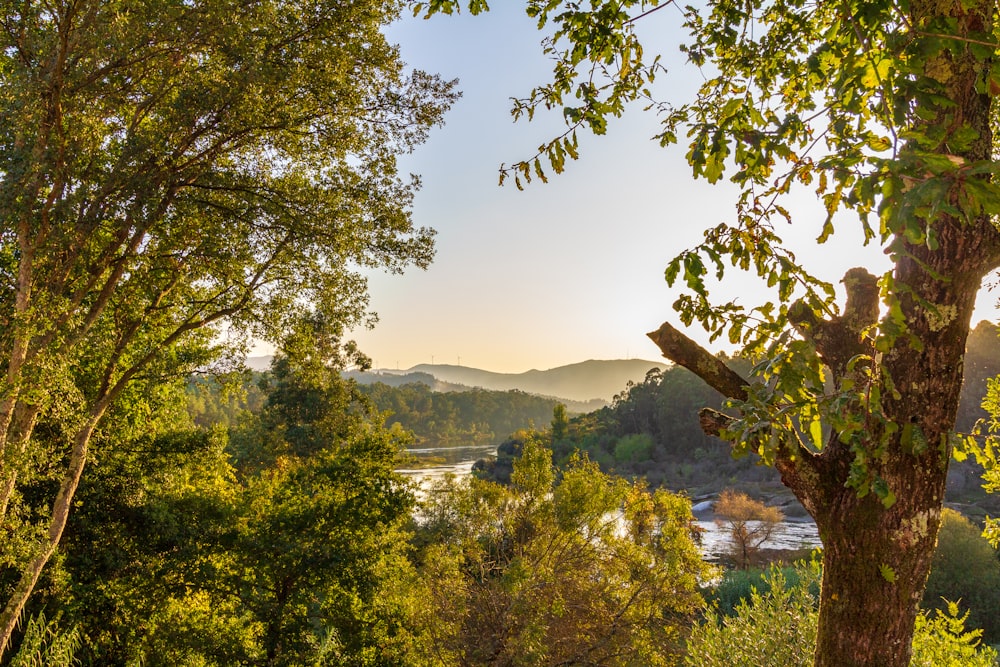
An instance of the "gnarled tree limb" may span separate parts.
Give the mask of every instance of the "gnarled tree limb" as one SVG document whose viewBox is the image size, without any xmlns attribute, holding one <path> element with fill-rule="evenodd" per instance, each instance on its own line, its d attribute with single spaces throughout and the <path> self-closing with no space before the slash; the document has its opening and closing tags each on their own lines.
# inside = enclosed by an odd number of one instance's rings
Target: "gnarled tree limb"
<svg viewBox="0 0 1000 667">
<path fill-rule="evenodd" d="M 876 323 L 879 313 L 879 290 L 876 277 L 863 268 L 853 268 L 847 271 L 843 280 L 847 294 L 847 301 L 842 315 L 828 320 L 821 319 L 803 301 L 797 301 L 789 308 L 788 319 L 801 336 L 812 343 L 823 361 L 833 372 L 835 376 L 840 377 L 846 374 L 848 364 L 852 358 L 867 351 L 862 338 L 864 330 Z"/>
<path fill-rule="evenodd" d="M 664 357 L 688 369 L 725 397 L 741 401 L 748 399 L 747 387 L 749 382 L 730 368 L 726 364 L 665 321 L 658 330 L 647 334 L 660 349 Z"/>
</svg>

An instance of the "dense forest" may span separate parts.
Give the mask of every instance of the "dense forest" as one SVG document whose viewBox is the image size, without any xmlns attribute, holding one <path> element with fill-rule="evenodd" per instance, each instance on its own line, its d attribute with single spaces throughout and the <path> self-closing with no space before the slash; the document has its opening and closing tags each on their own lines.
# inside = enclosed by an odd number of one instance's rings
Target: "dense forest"
<svg viewBox="0 0 1000 667">
<path fill-rule="evenodd" d="M 557 400 L 537 396 L 516 390 L 502 391 L 464 388 L 460 391 L 434 391 L 425 381 L 396 385 L 376 382 L 367 384 L 356 384 L 356 390 L 371 399 L 375 408 L 382 413 L 387 428 L 397 424 L 411 436 L 411 445 L 418 447 L 443 447 L 499 444 L 512 433 L 520 429 L 545 426 L 551 419 Z M 271 380 L 269 373 L 247 372 L 213 377 L 191 377 L 186 386 L 188 411 L 196 425 L 206 427 L 214 425 L 234 426 L 241 414 L 259 412 Z"/>
<path fill-rule="evenodd" d="M 394 387 L 381 383 L 359 386 L 360 391 L 370 397 L 378 409 L 387 413 L 386 426 L 397 424 L 414 435 L 414 444 L 423 447 L 443 447 L 459 445 L 480 445 L 499 444 L 515 430 L 536 426 L 543 427 L 551 419 L 557 400 L 535 396 L 521 391 L 494 391 L 479 389 L 457 392 L 434 392 L 426 384 L 418 383 Z"/>
<path fill-rule="evenodd" d="M 371 396 L 327 366 L 296 356 L 279 358 L 271 371 L 258 376 L 253 400 L 220 412 L 216 423 L 198 425 L 193 417 L 204 417 L 205 387 L 182 379 L 165 386 L 156 401 L 156 428 L 150 433 L 118 428 L 101 434 L 101 440 L 116 441 L 81 483 L 81 506 L 67 525 L 64 554 L 47 573 L 28 611 L 30 623 L 18 654 L 39 656 L 51 665 L 297 665 L 433 667 L 515 664 L 540 665 L 578 664 L 615 665 L 702 665 L 711 655 L 750 661 L 730 632 L 771 633 L 760 619 L 782 595 L 809 601 L 808 582 L 769 582 L 759 599 L 746 585 L 748 573 L 728 572 L 715 587 L 702 587 L 719 574 L 699 557 L 688 498 L 604 471 L 585 456 L 565 453 L 565 444 L 594 414 L 569 420 L 558 407 L 549 429 L 521 431 L 506 484 L 472 478 L 444 481 L 419 506 L 408 481 L 394 472 L 409 436 L 399 427 L 389 428 Z M 935 595 L 970 600 L 969 634 L 952 613 L 947 624 L 929 615 L 923 655 L 959 656 L 986 666 L 990 654 L 974 649 L 981 627 L 996 641 L 993 591 L 1000 595 L 1000 561 L 966 520 L 955 514 L 942 536 L 941 573 L 930 585 Z M 732 614 L 731 630 L 713 636 L 701 623 L 704 614 Z M 664 379 L 657 371 L 618 400 L 618 408 Z M 795 610 L 804 629 L 814 622 L 814 601 Z M 774 648 L 782 655 L 804 650 L 808 636 Z M 707 609 L 705 598 L 731 600 L 725 608 Z M 40 494 L 27 494 L 25 504 L 42 495 L 47 481 L 38 480 Z M 974 561 L 978 580 L 961 575 Z"/>
</svg>

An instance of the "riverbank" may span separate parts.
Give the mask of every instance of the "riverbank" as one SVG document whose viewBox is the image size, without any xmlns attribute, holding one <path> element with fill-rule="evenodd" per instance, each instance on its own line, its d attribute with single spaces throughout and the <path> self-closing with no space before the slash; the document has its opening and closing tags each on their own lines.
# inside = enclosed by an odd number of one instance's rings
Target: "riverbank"
<svg viewBox="0 0 1000 667">
<path fill-rule="evenodd" d="M 477 460 L 495 452 L 496 448 L 487 446 L 449 448 L 417 448 L 406 450 L 417 463 L 396 471 L 417 481 L 421 493 L 427 492 L 437 481 L 450 474 L 460 478 L 470 474 L 473 466 Z M 792 504 L 795 499 L 790 497 L 792 503 L 783 502 L 784 498 L 777 499 L 786 519 L 762 546 L 760 554 L 768 556 L 767 560 L 783 560 L 791 554 L 798 555 L 807 554 L 820 543 L 816 526 L 804 511 L 799 512 Z M 698 497 L 692 508 L 701 537 L 700 543 L 703 557 L 711 562 L 719 562 L 725 559 L 730 547 L 731 541 L 727 528 L 718 521 L 712 509 L 718 494 L 706 494 Z"/>
</svg>

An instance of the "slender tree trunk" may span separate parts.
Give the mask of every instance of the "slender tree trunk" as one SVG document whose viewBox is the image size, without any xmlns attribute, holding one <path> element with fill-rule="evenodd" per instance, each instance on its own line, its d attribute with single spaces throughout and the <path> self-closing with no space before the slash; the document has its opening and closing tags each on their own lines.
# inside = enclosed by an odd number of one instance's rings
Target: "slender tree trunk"
<svg viewBox="0 0 1000 667">
<path fill-rule="evenodd" d="M 45 536 L 37 546 L 32 560 L 21 572 L 21 576 L 13 592 L 8 598 L 5 606 L 0 614 L 0 656 L 5 655 L 9 643 L 25 605 L 34 589 L 43 570 L 56 549 L 66 526 L 75 493 L 81 479 L 88 455 L 89 443 L 95 428 L 106 410 L 108 403 L 102 400 L 75 435 L 68 465 L 52 508 L 52 514 Z"/>
</svg>

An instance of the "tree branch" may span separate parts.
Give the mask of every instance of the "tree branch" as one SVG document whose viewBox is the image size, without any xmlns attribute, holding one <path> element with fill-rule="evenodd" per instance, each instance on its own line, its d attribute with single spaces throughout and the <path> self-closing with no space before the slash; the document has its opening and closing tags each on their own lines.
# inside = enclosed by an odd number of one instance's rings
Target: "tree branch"
<svg viewBox="0 0 1000 667">
<path fill-rule="evenodd" d="M 665 321 L 658 330 L 646 334 L 660 349 L 664 357 L 683 367 L 688 369 L 725 397 L 741 401 L 748 399 L 747 387 L 750 383 L 723 362 Z"/>
</svg>

